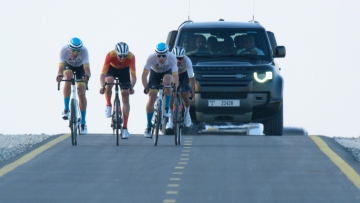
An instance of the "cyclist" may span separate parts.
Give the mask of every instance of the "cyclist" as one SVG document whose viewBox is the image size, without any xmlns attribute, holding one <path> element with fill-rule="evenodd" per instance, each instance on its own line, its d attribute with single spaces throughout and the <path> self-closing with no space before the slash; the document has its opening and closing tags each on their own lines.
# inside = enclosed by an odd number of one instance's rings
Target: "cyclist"
<svg viewBox="0 0 360 203">
<path fill-rule="evenodd" d="M 87 49 L 79 38 L 75 37 L 69 40 L 68 44 L 63 47 L 60 52 L 60 59 L 57 77 L 55 81 L 60 82 L 63 77 L 67 80 L 72 79 L 73 75 L 73 71 L 76 71 L 76 79 L 80 79 L 83 78 L 84 82 L 77 82 L 77 90 L 79 99 L 79 103 L 81 114 L 81 121 L 80 134 L 87 134 L 86 115 L 87 101 L 85 93 L 86 92 L 86 88 L 85 84 L 89 79 L 91 75 L 90 71 L 88 50 Z M 64 110 L 62 113 L 62 119 L 67 120 L 69 116 L 69 108 L 71 89 L 71 82 L 65 82 L 63 91 L 64 97 Z"/>
<path fill-rule="evenodd" d="M 194 89 L 195 82 L 193 70 L 192 63 L 189 57 L 186 56 L 186 52 L 184 48 L 183 47 L 177 46 L 172 49 L 172 53 L 176 56 L 177 60 L 178 71 L 179 77 L 179 86 L 180 84 L 182 90 L 181 95 L 184 103 L 185 109 L 185 126 L 190 128 L 191 124 L 191 119 L 189 111 L 190 111 L 190 101 L 189 96 L 194 97 L 194 92 L 192 92 L 190 96 L 189 93 L 190 91 L 189 86 L 189 82 L 191 87 L 193 91 Z M 171 119 L 169 119 L 169 121 L 166 126 L 166 128 L 171 129 L 173 128 L 173 115 L 171 115 Z M 171 104 L 173 103 L 173 99 L 172 98 Z"/>
<path fill-rule="evenodd" d="M 170 52 L 166 43 L 161 42 L 156 45 L 155 52 L 150 54 L 147 59 L 142 75 L 142 83 L 144 87 L 144 93 L 150 95 L 146 106 L 147 120 L 147 126 L 145 130 L 144 137 L 151 137 L 150 131 L 152 126 L 151 121 L 154 111 L 154 105 L 157 95 L 157 90 L 148 88 L 152 85 L 159 85 L 162 78 L 164 86 L 170 86 L 172 82 L 178 85 L 178 68 L 176 64 L 176 58 L 174 54 Z M 165 98 L 164 104 L 165 108 L 164 116 L 170 117 L 170 108 L 169 110 L 172 92 L 171 88 L 165 88 L 164 92 Z M 150 71 L 149 81 L 147 76 Z"/>
<path fill-rule="evenodd" d="M 121 92 L 121 97 L 123 105 L 122 110 L 123 115 L 123 119 L 122 138 L 126 139 L 130 137 L 127 127 L 130 109 L 129 98 L 129 94 L 134 94 L 134 89 L 129 87 L 130 84 L 133 88 L 135 86 L 137 78 L 136 78 L 135 55 L 129 51 L 129 47 L 125 42 L 120 42 L 115 45 L 114 50 L 111 50 L 106 56 L 102 71 L 100 77 L 100 83 L 101 85 L 100 94 L 104 94 L 103 90 L 103 86 L 105 82 L 110 83 L 114 83 L 114 78 L 117 77 L 119 78 Z M 113 111 L 111 102 L 112 90 L 113 85 L 107 85 L 105 92 L 106 105 L 105 112 L 105 117 L 110 118 Z M 115 113 L 112 114 L 115 115 Z"/>
</svg>

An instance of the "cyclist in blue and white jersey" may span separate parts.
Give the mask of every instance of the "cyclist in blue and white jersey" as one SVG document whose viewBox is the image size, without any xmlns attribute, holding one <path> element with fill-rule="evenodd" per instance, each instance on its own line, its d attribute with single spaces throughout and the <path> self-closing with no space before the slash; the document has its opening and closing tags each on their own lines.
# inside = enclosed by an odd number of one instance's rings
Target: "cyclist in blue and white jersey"
<svg viewBox="0 0 360 203">
<path fill-rule="evenodd" d="M 190 112 L 189 114 L 190 108 L 190 101 L 189 96 L 194 97 L 194 89 L 195 83 L 194 74 L 193 70 L 192 63 L 189 57 L 186 56 L 186 52 L 184 48 L 179 46 L 172 48 L 172 53 L 176 56 L 177 60 L 178 71 L 179 77 L 179 84 L 181 87 L 181 95 L 184 103 L 185 111 L 185 125 L 186 127 L 190 127 L 192 122 L 191 121 Z M 171 117 L 168 122 L 166 126 L 167 129 L 172 129 L 173 127 L 173 115 L 171 115 Z M 193 91 L 190 96 L 189 94 L 190 90 L 189 86 L 189 84 Z M 173 103 L 173 99 L 171 103 L 172 104 Z"/>
<path fill-rule="evenodd" d="M 55 81 L 60 82 L 63 77 L 66 80 L 72 79 L 73 75 L 73 71 L 76 71 L 76 79 L 83 79 L 85 82 L 88 81 L 91 75 L 90 71 L 88 50 L 87 49 L 79 38 L 75 37 L 69 40 L 68 44 L 63 47 L 60 52 L 60 59 L 57 77 Z M 81 121 L 80 134 L 87 134 L 86 117 L 87 100 L 85 95 L 86 87 L 84 82 L 77 82 L 77 91 L 79 99 L 79 103 L 81 114 Z M 62 119 L 67 120 L 69 116 L 69 108 L 71 89 L 71 82 L 65 82 L 63 90 L 64 98 L 64 110 L 62 113 Z"/>
<path fill-rule="evenodd" d="M 171 82 L 172 83 L 178 84 L 178 70 L 176 58 L 174 54 L 170 52 L 167 44 L 162 42 L 155 47 L 155 52 L 149 55 L 142 74 L 142 83 L 144 87 L 144 93 L 150 95 L 146 106 L 147 120 L 147 126 L 145 130 L 144 137 L 151 137 L 150 131 L 151 129 L 151 121 L 154 111 L 154 105 L 157 95 L 158 90 L 154 89 L 148 89 L 153 85 L 159 85 L 162 78 L 164 86 L 171 86 Z M 164 116 L 170 117 L 170 104 L 172 92 L 172 88 L 165 88 L 164 91 L 165 99 L 164 103 L 165 109 Z M 149 72 L 150 73 L 149 80 L 148 78 Z"/>
</svg>

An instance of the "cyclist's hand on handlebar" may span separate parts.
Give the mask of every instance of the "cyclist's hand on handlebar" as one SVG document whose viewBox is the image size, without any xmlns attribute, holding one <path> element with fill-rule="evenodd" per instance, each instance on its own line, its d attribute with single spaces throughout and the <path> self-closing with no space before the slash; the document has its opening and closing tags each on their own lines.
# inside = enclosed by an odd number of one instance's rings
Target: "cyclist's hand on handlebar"
<svg viewBox="0 0 360 203">
<path fill-rule="evenodd" d="M 193 99 L 195 95 L 195 93 L 194 92 L 190 92 L 189 98 L 191 99 L 189 100 L 193 100 Z"/>
<path fill-rule="evenodd" d="M 149 89 L 148 88 L 144 88 L 144 94 L 148 94 L 149 93 Z"/>
<path fill-rule="evenodd" d="M 104 94 L 105 92 L 105 88 L 103 87 L 101 87 L 100 92 L 99 90 L 100 94 Z"/>
<path fill-rule="evenodd" d="M 89 76 L 86 74 L 82 76 L 82 79 L 85 81 L 83 82 L 87 82 L 89 80 Z"/>
<path fill-rule="evenodd" d="M 62 82 L 61 81 L 63 77 L 63 75 L 58 75 L 56 78 L 57 83 L 58 82 Z"/>
<path fill-rule="evenodd" d="M 133 88 L 129 88 L 128 91 L 130 95 L 134 94 L 135 92 Z"/>
</svg>

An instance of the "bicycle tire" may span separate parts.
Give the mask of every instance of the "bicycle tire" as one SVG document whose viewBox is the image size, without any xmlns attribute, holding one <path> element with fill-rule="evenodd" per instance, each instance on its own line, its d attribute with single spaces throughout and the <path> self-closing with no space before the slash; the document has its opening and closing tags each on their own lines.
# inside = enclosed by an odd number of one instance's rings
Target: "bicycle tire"
<svg viewBox="0 0 360 203">
<path fill-rule="evenodd" d="M 159 134 L 160 127 L 161 123 L 162 113 L 162 102 L 163 101 L 159 100 L 157 106 L 156 112 L 155 129 L 155 133 L 154 146 L 157 146 Z"/>
<path fill-rule="evenodd" d="M 119 143 L 119 131 L 121 127 L 120 125 L 119 112 L 119 100 L 116 98 L 114 102 L 115 108 L 115 122 L 114 122 L 116 134 L 116 144 L 118 147 Z"/>
<path fill-rule="evenodd" d="M 181 106 L 181 110 L 179 110 L 178 119 L 179 117 L 179 129 L 178 133 L 177 140 L 178 145 L 181 145 L 182 132 L 184 124 L 184 121 L 185 109 L 183 105 L 182 100 L 180 100 L 180 105 L 178 106 Z"/>
<path fill-rule="evenodd" d="M 180 95 L 176 95 L 178 96 L 175 99 L 174 103 L 175 109 L 173 115 L 173 125 L 174 131 L 175 145 L 178 145 L 178 140 L 179 126 L 179 122 L 178 118 L 179 112 L 179 102 L 178 97 Z"/>
<path fill-rule="evenodd" d="M 77 130 L 78 130 L 76 114 L 76 104 L 75 99 L 71 99 L 70 108 L 70 113 L 69 126 L 71 130 L 71 138 L 72 144 L 73 146 L 77 145 Z"/>
</svg>

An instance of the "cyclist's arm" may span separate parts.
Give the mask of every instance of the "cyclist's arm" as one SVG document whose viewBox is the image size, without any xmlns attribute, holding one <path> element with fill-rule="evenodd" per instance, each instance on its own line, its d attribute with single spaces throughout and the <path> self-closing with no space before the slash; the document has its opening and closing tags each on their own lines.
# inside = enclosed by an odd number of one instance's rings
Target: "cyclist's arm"
<svg viewBox="0 0 360 203">
<path fill-rule="evenodd" d="M 173 83 L 177 85 L 176 86 L 180 83 L 179 82 L 178 72 L 176 71 L 177 72 L 172 72 L 173 79 Z"/>
<path fill-rule="evenodd" d="M 107 72 L 108 72 L 110 65 L 110 51 L 106 56 L 105 60 L 100 76 L 100 86 L 102 87 L 104 85 Z"/>
<path fill-rule="evenodd" d="M 192 89 L 192 95 L 194 95 L 195 89 L 194 90 L 195 86 L 195 81 L 194 77 L 190 78 L 189 79 L 189 84 Z"/>
<path fill-rule="evenodd" d="M 175 55 L 172 54 L 171 58 L 169 55 L 169 59 L 170 59 L 172 64 L 171 67 L 172 65 L 172 69 L 173 83 L 177 86 L 179 83 L 178 71 L 177 60 L 175 56 Z"/>
<path fill-rule="evenodd" d="M 89 63 L 85 63 L 84 65 L 83 63 L 84 72 L 85 70 L 85 75 L 88 75 L 89 78 L 91 75 L 91 73 Z"/>
<path fill-rule="evenodd" d="M 131 60 L 130 63 L 130 67 L 131 83 L 133 89 L 137 81 L 136 72 L 135 59 L 135 55 L 132 54 Z"/>
<path fill-rule="evenodd" d="M 147 77 L 150 71 L 148 69 L 144 68 L 142 75 L 142 82 L 144 89 L 148 87 L 147 86 L 148 82 Z"/>
<path fill-rule="evenodd" d="M 56 75 L 63 75 L 64 68 L 65 64 L 62 62 L 60 62 L 58 66 L 59 67 L 58 70 L 58 74 Z"/>
<path fill-rule="evenodd" d="M 89 61 L 89 56 L 88 51 L 86 47 L 83 47 L 83 49 L 81 53 L 79 53 L 83 55 L 83 66 L 85 74 L 86 75 L 88 76 L 88 79 L 91 75 Z"/>
</svg>

